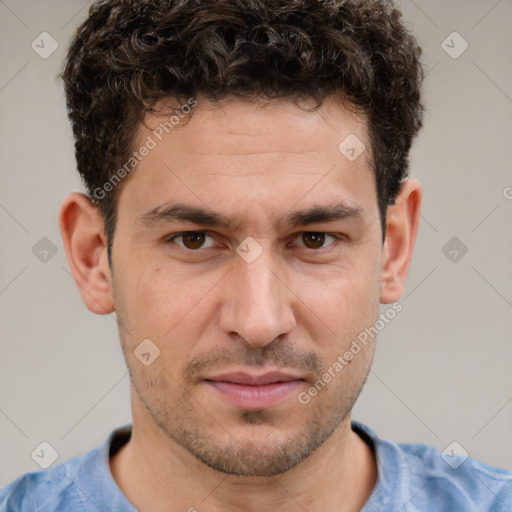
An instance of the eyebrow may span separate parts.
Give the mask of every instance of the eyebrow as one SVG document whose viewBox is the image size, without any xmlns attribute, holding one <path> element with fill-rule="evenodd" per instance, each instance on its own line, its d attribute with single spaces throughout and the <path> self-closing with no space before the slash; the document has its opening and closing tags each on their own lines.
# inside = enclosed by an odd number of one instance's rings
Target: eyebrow
<svg viewBox="0 0 512 512">
<path fill-rule="evenodd" d="M 200 207 L 181 203 L 167 206 L 162 204 L 141 215 L 138 220 L 146 227 L 151 227 L 162 224 L 182 222 L 188 222 L 207 227 L 220 227 L 236 231 L 243 227 L 243 223 L 230 218 L 221 213 Z M 277 224 L 293 227 L 305 226 L 314 223 L 331 222 L 349 219 L 363 219 L 363 209 L 342 203 L 333 205 L 315 206 L 307 209 L 297 210 L 287 213 Z"/>
</svg>

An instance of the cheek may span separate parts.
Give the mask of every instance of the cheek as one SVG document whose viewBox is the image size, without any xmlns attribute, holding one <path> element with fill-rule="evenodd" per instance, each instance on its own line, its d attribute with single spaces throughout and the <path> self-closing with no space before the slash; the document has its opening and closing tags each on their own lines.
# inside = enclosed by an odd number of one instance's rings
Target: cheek
<svg viewBox="0 0 512 512">
<path fill-rule="evenodd" d="M 346 340 L 374 322 L 379 312 L 379 273 L 377 264 L 362 269 L 354 267 L 330 273 L 329 278 L 314 282 L 305 276 L 298 284 L 298 289 L 304 290 L 300 295 L 302 301 L 314 314 L 312 318 L 317 330 L 319 324 L 323 324 L 327 332 L 337 340 Z M 312 332 L 312 338 L 317 339 L 319 335 Z"/>
<path fill-rule="evenodd" d="M 320 313 L 321 322 L 317 320 L 310 326 L 309 335 L 314 342 L 323 362 L 321 381 L 327 384 L 328 393 L 320 393 L 320 402 L 329 407 L 334 402 L 339 403 L 342 409 L 355 401 L 368 374 L 373 358 L 375 346 L 375 338 L 367 334 L 374 325 L 379 316 L 379 299 L 378 288 L 375 284 L 374 277 L 362 276 L 361 279 L 341 280 L 318 294 L 316 307 Z M 330 329 L 328 337 L 319 336 L 318 325 L 326 323 Z"/>
<path fill-rule="evenodd" d="M 180 361 L 193 347 L 193 340 L 199 340 L 200 336 L 211 316 L 211 306 L 208 293 L 219 279 L 207 275 L 200 277 L 189 274 L 185 275 L 171 265 L 160 265 L 138 270 L 130 266 L 130 272 L 126 272 L 119 299 L 124 321 L 129 332 L 130 346 L 134 346 L 142 340 L 149 338 L 160 348 L 165 360 Z"/>
</svg>

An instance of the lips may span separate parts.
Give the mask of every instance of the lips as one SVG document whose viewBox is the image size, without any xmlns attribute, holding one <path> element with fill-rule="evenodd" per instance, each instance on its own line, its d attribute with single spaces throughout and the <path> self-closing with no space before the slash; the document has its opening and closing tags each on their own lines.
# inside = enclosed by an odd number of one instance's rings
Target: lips
<svg viewBox="0 0 512 512">
<path fill-rule="evenodd" d="M 261 410 L 276 407 L 292 397 L 304 383 L 304 379 L 287 373 L 279 372 L 269 372 L 259 375 L 240 372 L 217 375 L 204 379 L 204 381 L 214 393 L 224 401 L 237 408 L 248 410 Z"/>
<path fill-rule="evenodd" d="M 206 381 L 221 382 L 226 382 L 234 384 L 239 384 L 257 386 L 262 386 L 279 382 L 287 382 L 297 380 L 303 380 L 299 377 L 296 377 L 291 375 L 279 372 L 272 372 L 260 375 L 254 375 L 238 372 L 240 373 L 229 373 L 207 378 Z"/>
</svg>

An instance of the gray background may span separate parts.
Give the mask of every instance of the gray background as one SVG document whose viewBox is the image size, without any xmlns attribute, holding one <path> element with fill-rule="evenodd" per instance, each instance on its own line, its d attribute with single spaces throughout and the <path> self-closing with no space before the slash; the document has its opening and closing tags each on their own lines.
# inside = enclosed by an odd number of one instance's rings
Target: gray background
<svg viewBox="0 0 512 512">
<path fill-rule="evenodd" d="M 428 108 L 424 128 L 411 154 L 411 175 L 423 182 L 424 208 L 415 257 L 402 302 L 404 309 L 380 334 L 374 367 L 354 412 L 354 418 L 367 423 L 381 435 L 402 442 L 422 441 L 444 450 L 454 439 L 473 457 L 493 465 L 512 467 L 512 389 L 511 385 L 512 283 L 512 199 L 512 175 L 509 156 L 512 143 L 512 43 L 511 39 L 512 1 L 404 0 L 400 3 L 411 29 L 417 34 L 430 72 L 425 82 L 425 98 Z M 1 75 L 0 80 L 1 150 L 0 228 L 2 233 L 0 279 L 1 344 L 0 373 L 0 485 L 27 471 L 39 469 L 30 454 L 44 440 L 59 452 L 55 464 L 98 445 L 113 428 L 130 421 L 128 377 L 120 349 L 114 317 L 93 315 L 85 308 L 70 273 L 56 222 L 60 203 L 70 191 L 83 189 L 75 169 L 71 131 L 67 120 L 61 83 L 56 79 L 70 37 L 87 12 L 88 3 L 78 0 L 0 0 Z M 58 42 L 58 49 L 44 60 L 30 46 L 44 30 Z M 470 44 L 463 54 L 453 59 L 440 45 L 455 30 Z M 56 246 L 57 253 L 44 262 L 34 246 L 45 236 Z M 450 37 L 447 41 L 452 53 L 462 50 L 461 39 Z M 458 238 L 457 245 L 442 249 L 453 236 Z M 461 242 L 469 251 L 462 256 Z"/>
</svg>

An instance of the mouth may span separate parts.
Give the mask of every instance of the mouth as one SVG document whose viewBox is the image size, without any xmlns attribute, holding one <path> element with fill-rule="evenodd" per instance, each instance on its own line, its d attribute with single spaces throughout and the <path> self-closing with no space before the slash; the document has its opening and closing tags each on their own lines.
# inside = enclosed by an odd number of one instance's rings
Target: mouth
<svg viewBox="0 0 512 512">
<path fill-rule="evenodd" d="M 258 410 L 270 408 L 279 405 L 291 397 L 305 382 L 304 378 L 281 372 L 270 372 L 259 375 L 240 372 L 235 373 L 228 373 L 205 378 L 204 382 L 223 400 L 238 408 L 249 410 Z"/>
</svg>

